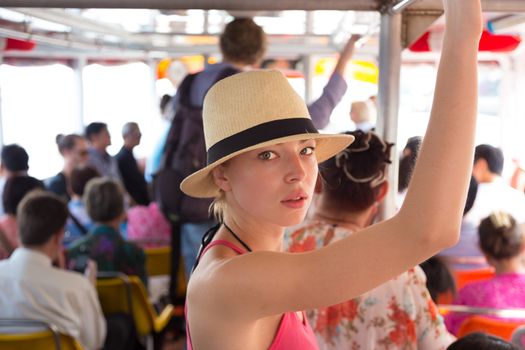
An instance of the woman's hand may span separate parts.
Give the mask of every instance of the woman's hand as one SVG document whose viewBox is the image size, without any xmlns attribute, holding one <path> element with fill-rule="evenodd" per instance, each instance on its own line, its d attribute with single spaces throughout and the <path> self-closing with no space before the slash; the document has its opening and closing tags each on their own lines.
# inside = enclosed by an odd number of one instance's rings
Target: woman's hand
<svg viewBox="0 0 525 350">
<path fill-rule="evenodd" d="M 463 41 L 472 41 L 472 39 L 479 39 L 481 35 L 483 27 L 483 20 L 480 0 L 443 0 L 446 19 L 446 28 L 452 35 L 448 36 Z"/>
<path fill-rule="evenodd" d="M 355 50 L 356 44 L 361 37 L 360 35 L 353 34 L 349 39 L 340 53 L 339 58 L 333 71 L 340 73 L 339 74 L 344 77 L 346 67 L 348 63 L 352 58 Z"/>
</svg>

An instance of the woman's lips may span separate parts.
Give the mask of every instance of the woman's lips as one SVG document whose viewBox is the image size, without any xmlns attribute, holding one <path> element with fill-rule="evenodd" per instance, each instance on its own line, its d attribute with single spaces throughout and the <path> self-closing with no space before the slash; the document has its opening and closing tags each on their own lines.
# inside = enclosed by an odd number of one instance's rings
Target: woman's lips
<svg viewBox="0 0 525 350">
<path fill-rule="evenodd" d="M 287 207 L 295 209 L 299 209 L 304 207 L 307 203 L 307 195 L 303 193 L 298 193 L 287 197 L 285 200 L 281 201 L 281 203 Z"/>
</svg>

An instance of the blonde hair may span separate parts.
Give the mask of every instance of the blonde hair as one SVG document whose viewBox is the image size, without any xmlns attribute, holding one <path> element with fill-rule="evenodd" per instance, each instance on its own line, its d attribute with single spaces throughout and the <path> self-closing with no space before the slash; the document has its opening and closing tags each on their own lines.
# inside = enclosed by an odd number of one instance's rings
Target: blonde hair
<svg viewBox="0 0 525 350">
<path fill-rule="evenodd" d="M 222 223 L 224 219 L 225 214 L 227 205 L 226 203 L 225 192 L 221 190 L 220 189 L 220 194 L 216 197 L 214 199 L 209 208 L 209 214 L 213 216 L 217 222 Z"/>
</svg>

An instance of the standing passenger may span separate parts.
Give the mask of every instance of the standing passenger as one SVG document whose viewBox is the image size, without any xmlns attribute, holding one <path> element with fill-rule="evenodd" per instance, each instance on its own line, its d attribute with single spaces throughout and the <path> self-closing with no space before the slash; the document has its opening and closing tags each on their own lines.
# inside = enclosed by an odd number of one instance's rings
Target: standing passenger
<svg viewBox="0 0 525 350">
<path fill-rule="evenodd" d="M 119 170 L 124 186 L 131 197 L 136 204 L 147 206 L 150 201 L 146 182 L 143 174 L 139 169 L 137 162 L 133 154 L 133 149 L 140 144 L 142 134 L 137 123 L 129 122 L 124 125 L 122 131 L 122 136 L 124 140 L 124 143 L 121 149 L 115 157 L 117 161 Z"/>
<path fill-rule="evenodd" d="M 180 186 L 185 193 L 196 197 L 215 198 L 214 210 L 221 219 L 220 224 L 205 235 L 204 247 L 188 286 L 187 305 L 188 349 L 317 349 L 316 339 L 301 310 L 324 307 L 345 301 L 374 288 L 456 242 L 472 163 L 477 105 L 477 50 L 482 27 L 480 0 L 444 1 L 447 19 L 443 50 L 430 122 L 411 186 L 403 206 L 394 217 L 313 252 L 292 254 L 282 252 L 284 228 L 298 224 L 303 220 L 312 197 L 318 173 L 318 164 L 345 149 L 352 140 L 351 136 L 318 134 L 311 121 L 306 106 L 281 73 L 273 71 L 244 72 L 222 80 L 211 88 L 204 102 L 204 122 L 208 159 L 208 165 L 185 179 Z"/>
<path fill-rule="evenodd" d="M 504 156 L 502 150 L 496 147 L 486 144 L 482 144 L 475 147 L 474 164 L 472 174 L 478 183 L 478 190 L 476 200 L 472 208 L 465 217 L 466 221 L 470 222 L 477 227 L 482 219 L 488 216 L 495 211 L 503 211 L 513 216 L 519 224 L 525 222 L 525 194 L 511 187 L 501 176 L 503 171 L 504 163 Z"/>
<path fill-rule="evenodd" d="M 61 172 L 45 181 L 46 188 L 50 191 L 60 196 L 66 200 L 70 199 L 72 194 L 71 193 L 70 183 L 71 173 L 74 167 L 81 166 L 86 164 L 89 156 L 88 151 L 88 147 L 86 139 L 76 134 L 70 134 L 68 135 L 58 135 L 56 138 L 59 152 L 64 159 L 64 165 Z"/>
<path fill-rule="evenodd" d="M 196 76 L 190 90 L 189 98 L 192 105 L 199 107 L 203 105 L 204 98 L 210 87 L 220 79 L 230 75 L 257 67 L 266 50 L 266 36 L 262 28 L 249 18 L 238 18 L 227 24 L 220 38 L 220 49 L 223 56 L 223 62 L 211 65 Z M 333 73 L 323 91 L 322 95 L 308 107 L 315 128 L 324 128 L 329 122 L 331 113 L 342 98 L 347 88 L 344 78 L 344 73 L 348 62 L 352 57 L 357 36 L 352 36 L 341 52 Z M 214 220 L 210 219 L 208 213 L 208 208 L 211 203 L 210 199 L 202 199 L 199 212 L 200 219 L 181 223 L 181 249 L 184 260 L 186 276 L 190 275 L 192 267 L 195 261 L 203 233 L 215 224 Z M 202 151 L 202 158 L 205 159 L 205 150 L 204 139 L 199 139 L 194 141 Z M 180 95 L 179 92 L 174 98 L 173 110 L 177 112 Z M 171 142 L 168 135 L 167 143 Z"/>
<path fill-rule="evenodd" d="M 106 123 L 94 122 L 88 125 L 85 130 L 85 135 L 91 145 L 88 150 L 89 154 L 89 159 L 88 164 L 93 167 L 103 176 L 107 176 L 116 181 L 120 181 L 120 175 L 118 169 L 118 165 L 114 157 L 108 154 L 106 150 L 111 144 L 111 138 Z"/>
</svg>

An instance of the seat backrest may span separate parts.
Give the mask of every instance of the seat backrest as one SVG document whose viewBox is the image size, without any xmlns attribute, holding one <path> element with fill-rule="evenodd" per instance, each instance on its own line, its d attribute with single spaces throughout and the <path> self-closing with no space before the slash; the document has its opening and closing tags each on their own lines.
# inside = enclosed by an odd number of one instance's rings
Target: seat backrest
<svg viewBox="0 0 525 350">
<path fill-rule="evenodd" d="M 144 249 L 146 256 L 146 270 L 149 277 L 166 275 L 169 276 L 171 272 L 171 246 L 164 246 L 162 247 L 146 248 Z"/>
<path fill-rule="evenodd" d="M 17 350 L 21 349 L 42 350 L 49 350 L 53 349 L 62 350 L 82 350 L 81 345 L 72 337 L 58 332 L 55 327 L 44 322 L 39 321 L 15 319 L 11 320 L 7 319 L 0 319 L 0 350 Z M 27 327 L 33 327 L 40 326 L 48 330 L 37 331 L 33 331 L 25 333 L 18 333 L 18 330 Z M 4 332 L 1 327 L 17 328 L 17 333 Z"/>
<path fill-rule="evenodd" d="M 146 336 L 150 334 L 154 331 L 154 321 L 156 313 L 149 302 L 145 288 L 140 279 L 136 276 L 127 276 L 123 274 L 114 274 L 115 277 L 109 278 L 99 278 L 96 285 L 99 298 L 102 309 L 105 315 L 110 315 L 116 313 L 124 313 L 133 315 L 135 326 L 139 336 Z"/>
<path fill-rule="evenodd" d="M 48 350 L 52 349 L 63 350 L 82 350 L 81 345 L 73 338 L 67 335 L 61 334 L 59 335 L 60 341 L 60 347 L 56 346 L 54 334 L 50 331 L 42 331 L 44 332 L 17 334 L 0 334 L 0 350 L 18 350 L 22 349 L 39 350 Z"/>
<path fill-rule="evenodd" d="M 487 280 L 494 277 L 495 273 L 494 268 L 490 267 L 485 267 L 487 268 L 483 268 L 472 270 L 455 270 L 454 275 L 456 282 L 456 287 L 459 291 L 465 284 L 478 281 Z"/>
<path fill-rule="evenodd" d="M 506 340 L 510 341 L 512 337 L 514 330 L 525 323 L 525 321 L 519 321 L 499 320 L 477 315 L 475 316 L 471 316 L 464 320 L 459 329 L 458 334 L 458 338 L 462 337 L 468 334 L 475 332 L 483 332 L 498 336 Z"/>
</svg>

